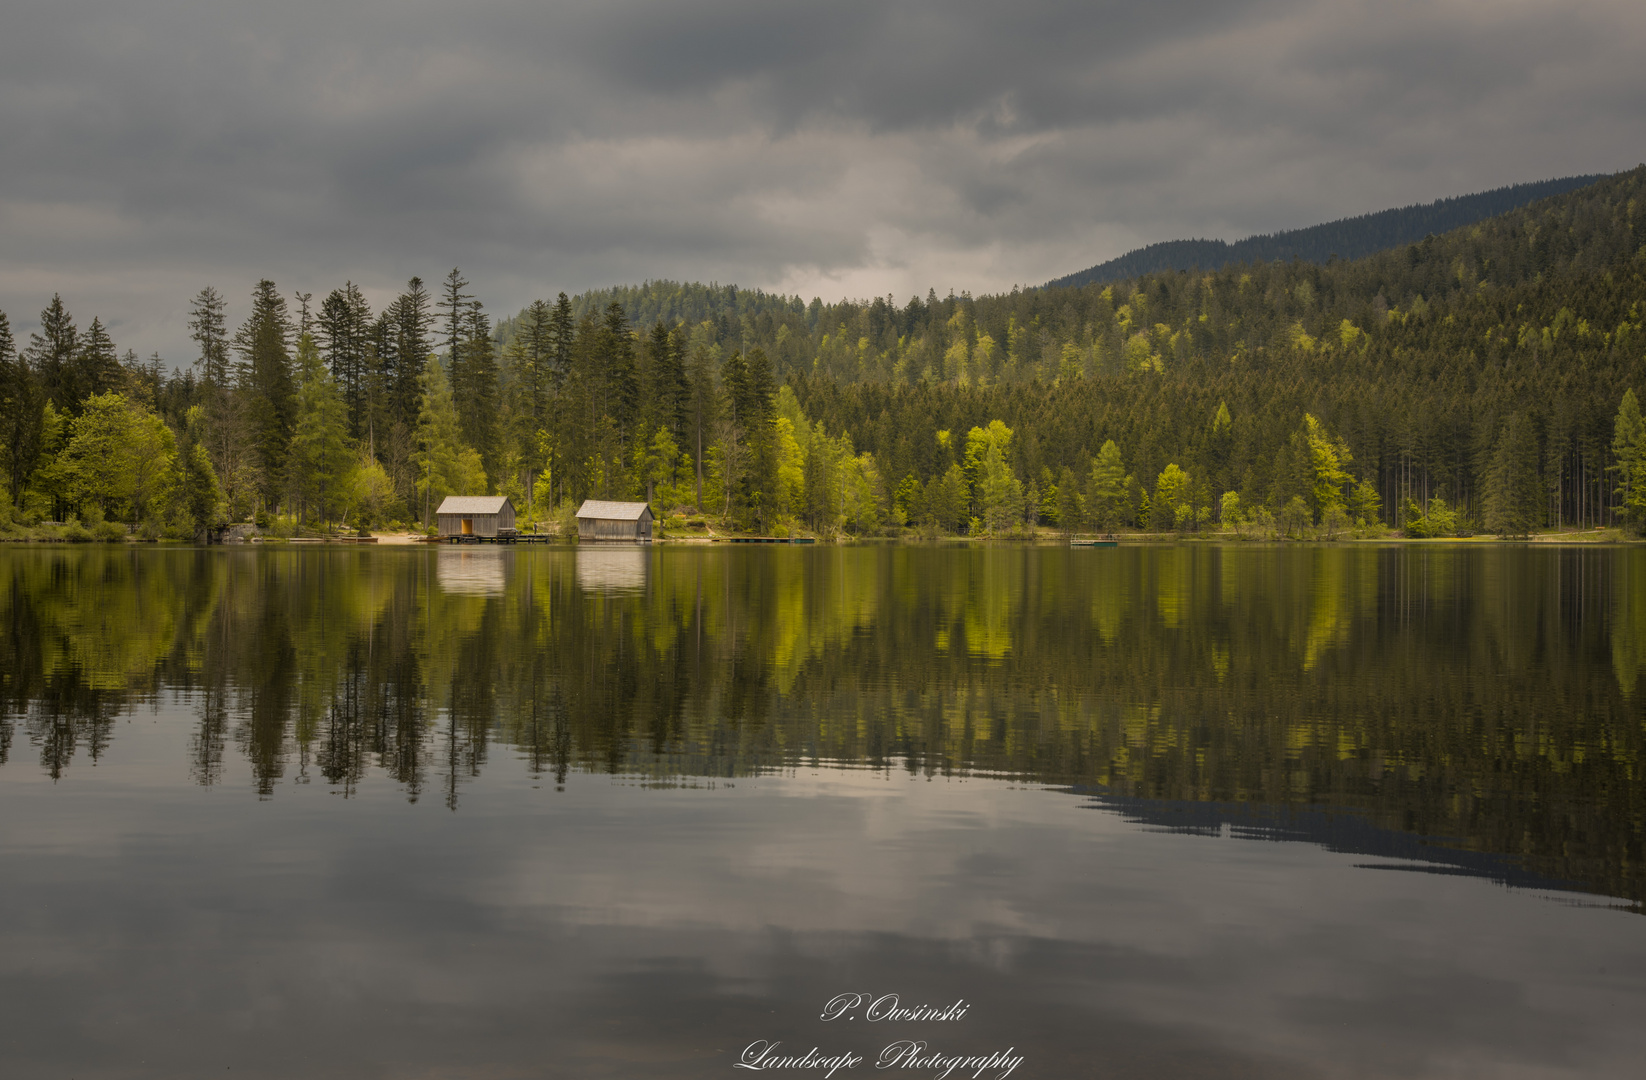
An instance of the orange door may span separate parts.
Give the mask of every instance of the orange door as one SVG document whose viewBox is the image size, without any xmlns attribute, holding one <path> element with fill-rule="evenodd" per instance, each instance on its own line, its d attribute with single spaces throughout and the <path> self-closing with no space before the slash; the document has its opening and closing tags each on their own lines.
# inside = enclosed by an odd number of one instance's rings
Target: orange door
<svg viewBox="0 0 1646 1080">
<path fill-rule="evenodd" d="M 473 523 L 471 518 L 463 518 L 461 522 L 461 531 L 463 535 L 473 535 Z"/>
</svg>

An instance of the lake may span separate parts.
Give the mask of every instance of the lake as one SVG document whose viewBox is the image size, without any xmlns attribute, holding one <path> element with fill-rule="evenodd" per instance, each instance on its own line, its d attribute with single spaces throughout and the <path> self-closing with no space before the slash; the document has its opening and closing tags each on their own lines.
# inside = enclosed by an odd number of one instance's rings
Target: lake
<svg viewBox="0 0 1646 1080">
<path fill-rule="evenodd" d="M 751 1075 L 965 1077 L 1635 1077 L 1646 1053 L 1646 549 L 1445 545 L 1035 547 L 957 545 L 304 548 L 15 547 L 0 553 L 0 1074 L 10 1077 L 698 1077 Z"/>
</svg>

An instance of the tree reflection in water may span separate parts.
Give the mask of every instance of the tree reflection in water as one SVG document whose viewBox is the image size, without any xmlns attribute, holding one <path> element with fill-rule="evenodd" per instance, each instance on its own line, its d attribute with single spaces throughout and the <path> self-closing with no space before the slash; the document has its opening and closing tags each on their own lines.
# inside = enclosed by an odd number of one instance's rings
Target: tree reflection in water
<svg viewBox="0 0 1646 1080">
<path fill-rule="evenodd" d="M 19 549 L 0 553 L 5 640 L 0 762 L 31 753 L 54 779 L 111 751 L 114 719 L 162 695 L 188 701 L 197 718 L 189 774 L 206 785 L 248 774 L 263 798 L 291 777 L 317 778 L 348 796 L 380 775 L 417 801 L 434 785 L 452 809 L 500 747 L 562 785 L 569 770 L 632 774 L 661 784 L 822 764 L 943 775 L 975 773 L 1097 788 L 1113 799 L 1354 811 L 1376 825 L 1518 860 L 1536 872 L 1637 901 L 1644 899 L 1641 668 L 1646 665 L 1646 553 L 1623 548 L 1333 546 L 1091 549 L 992 547 L 293 550 Z"/>
</svg>

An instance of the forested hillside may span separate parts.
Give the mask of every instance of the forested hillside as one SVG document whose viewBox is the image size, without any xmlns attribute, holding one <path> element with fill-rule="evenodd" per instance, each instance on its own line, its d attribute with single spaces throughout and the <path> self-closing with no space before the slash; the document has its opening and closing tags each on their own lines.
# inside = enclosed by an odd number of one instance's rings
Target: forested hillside
<svg viewBox="0 0 1646 1080">
<path fill-rule="evenodd" d="M 1004 536 L 1030 527 L 1204 529 L 1309 535 L 1390 525 L 1428 536 L 1477 527 L 1505 533 L 1640 520 L 1646 509 L 1646 431 L 1634 395 L 1646 370 L 1646 166 L 1413 245 L 1351 261 L 1244 263 L 1205 273 L 1166 272 L 1084 287 L 832 304 L 671 282 L 538 303 L 496 326 L 456 270 L 434 291 L 418 280 L 379 314 L 347 282 L 315 306 L 259 282 L 249 318 L 231 332 L 221 294 L 208 287 L 194 301 L 197 359 L 182 373 L 118 352 L 97 319 L 82 331 L 55 296 L 22 351 L 0 323 L 0 433 L 14 517 L 125 521 L 178 535 L 210 521 L 256 514 L 336 521 L 422 520 L 445 493 L 504 491 L 539 518 L 586 497 L 649 497 L 663 514 L 686 510 L 752 528 L 880 533 L 906 528 Z"/>
<path fill-rule="evenodd" d="M 1220 240 L 1179 240 L 1151 244 L 1090 268 L 1048 282 L 1048 288 L 1114 282 L 1143 275 L 1170 271 L 1217 270 L 1234 263 L 1298 259 L 1323 264 L 1335 258 L 1354 259 L 1408 244 L 1520 208 L 1532 202 L 1596 183 L 1602 176 L 1586 175 L 1503 187 L 1484 192 L 1366 214 L 1309 227 L 1253 236 L 1230 244 Z"/>
</svg>

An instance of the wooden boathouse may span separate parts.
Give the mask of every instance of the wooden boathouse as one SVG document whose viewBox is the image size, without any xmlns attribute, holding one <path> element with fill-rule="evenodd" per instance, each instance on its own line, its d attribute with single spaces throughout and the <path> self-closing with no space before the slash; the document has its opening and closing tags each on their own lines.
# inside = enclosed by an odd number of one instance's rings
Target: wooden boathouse
<svg viewBox="0 0 1646 1080">
<path fill-rule="evenodd" d="M 654 517 L 647 503 L 586 500 L 577 512 L 578 535 L 580 541 L 648 542 L 652 540 Z"/>
<path fill-rule="evenodd" d="M 512 535 L 516 521 L 515 510 L 508 496 L 447 496 L 436 511 L 438 536 L 442 539 L 461 537 L 496 537 L 505 530 Z"/>
</svg>

